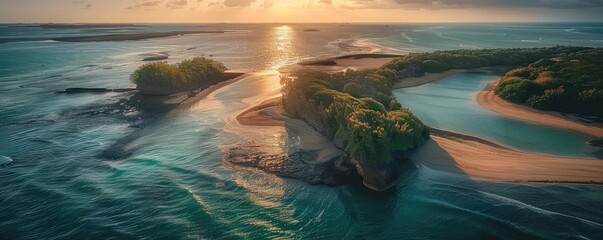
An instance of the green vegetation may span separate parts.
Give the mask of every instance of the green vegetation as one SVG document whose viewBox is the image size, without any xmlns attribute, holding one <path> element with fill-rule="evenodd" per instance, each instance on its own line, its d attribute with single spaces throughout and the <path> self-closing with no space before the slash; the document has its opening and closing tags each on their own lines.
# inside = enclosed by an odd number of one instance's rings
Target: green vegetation
<svg viewBox="0 0 603 240">
<path fill-rule="evenodd" d="M 525 66 L 540 59 L 547 58 L 551 58 L 559 55 L 568 54 L 591 49 L 584 47 L 573 47 L 558 46 L 546 48 L 527 48 L 505 49 L 490 49 L 468 50 L 455 50 L 437 51 L 430 53 L 411 53 L 396 59 L 383 67 L 400 71 L 411 66 L 420 66 L 425 72 L 436 73 L 454 69 L 471 69 L 483 67 L 500 66 Z"/>
<path fill-rule="evenodd" d="M 130 79 L 142 93 L 149 94 L 170 94 L 175 92 L 191 90 L 201 88 L 205 88 L 218 82 L 221 80 L 220 76 L 227 69 L 222 63 L 201 57 L 197 57 L 192 59 L 183 61 L 176 65 L 171 65 L 163 62 L 149 63 L 145 64 L 138 68 L 135 72 L 131 74 Z"/>
<path fill-rule="evenodd" d="M 383 186 L 385 176 L 382 171 L 391 171 L 388 167 L 396 153 L 420 146 L 429 136 L 429 129 L 407 109 L 402 107 L 396 100 L 391 91 L 393 85 L 404 78 L 414 76 L 421 76 L 424 72 L 435 73 L 455 69 L 469 69 L 498 66 L 513 67 L 525 67 L 511 71 L 502 79 L 495 92 L 503 98 L 513 102 L 523 103 L 536 108 L 581 113 L 602 116 L 603 102 L 603 50 L 583 47 L 568 47 L 558 46 L 547 48 L 461 50 L 439 51 L 428 53 L 413 53 L 397 58 L 378 69 L 340 73 L 304 73 L 291 77 L 283 77 L 283 103 L 285 110 L 290 116 L 303 119 L 329 137 L 360 163 L 363 172 L 368 165 L 371 173 L 359 173 L 372 184 Z"/>
<path fill-rule="evenodd" d="M 285 110 L 293 117 L 302 118 L 319 129 L 326 135 L 333 139 L 355 159 L 366 165 L 383 165 L 388 163 L 396 152 L 414 148 L 422 144 L 429 136 L 428 128 L 407 109 L 401 107 L 392 94 L 390 78 L 395 77 L 395 72 L 387 69 L 378 69 L 363 71 L 348 71 L 344 73 L 308 73 L 299 75 L 295 78 L 283 77 L 284 83 L 283 91 L 284 95 L 283 102 Z"/>
<path fill-rule="evenodd" d="M 283 105 L 286 112 L 292 117 L 301 118 L 330 138 L 350 155 L 365 184 L 373 189 L 386 189 L 395 180 L 397 172 L 396 162 L 392 161 L 397 153 L 418 147 L 429 137 L 429 129 L 407 109 L 397 102 L 391 91 L 393 85 L 407 77 L 422 76 L 425 72 L 434 73 L 455 69 L 469 69 L 498 66 L 513 67 L 523 67 L 508 72 L 495 89 L 496 94 L 512 102 L 523 103 L 536 108 L 580 113 L 603 116 L 603 49 L 558 46 L 549 48 L 461 50 L 441 51 L 430 53 L 415 53 L 400 57 L 377 69 L 339 73 L 302 73 L 292 77 L 283 77 Z M 331 64 L 319 61 L 313 64 Z"/>
<path fill-rule="evenodd" d="M 590 49 L 566 54 L 561 54 L 552 58 L 543 58 L 525 67 L 514 69 L 505 75 L 495 89 L 495 93 L 502 98 L 511 102 L 523 104 L 539 109 L 583 114 L 603 117 L 603 49 Z"/>
<path fill-rule="evenodd" d="M 546 48 L 497 49 L 435 51 L 431 53 L 412 53 L 394 60 L 383 67 L 398 72 L 412 66 L 418 66 L 424 71 L 430 73 L 436 73 L 454 69 L 470 69 L 495 66 L 522 67 L 507 73 L 501 80 L 495 90 L 495 94 L 508 101 L 523 104 L 539 109 L 591 115 L 603 117 L 603 50 L 584 47 L 573 47 L 557 46 Z M 399 81 L 395 77 L 391 81 Z"/>
<path fill-rule="evenodd" d="M 220 75 L 228 69 L 221 63 L 213 60 L 200 57 L 196 57 L 188 60 L 184 60 L 177 65 L 180 70 L 193 85 L 193 87 L 199 88 L 200 87 L 206 87 L 215 84 L 220 80 Z"/>
</svg>

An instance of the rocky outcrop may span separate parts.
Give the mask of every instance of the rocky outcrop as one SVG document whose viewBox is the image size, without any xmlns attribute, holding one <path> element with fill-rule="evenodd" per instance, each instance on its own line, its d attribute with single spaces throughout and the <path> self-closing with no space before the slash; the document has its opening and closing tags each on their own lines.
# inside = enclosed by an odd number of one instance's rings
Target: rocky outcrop
<svg viewBox="0 0 603 240">
<path fill-rule="evenodd" d="M 383 191 L 387 190 L 395 185 L 395 183 L 399 176 L 399 170 L 397 161 L 391 160 L 381 164 L 365 164 L 362 160 L 352 159 L 351 162 L 355 166 L 358 173 L 363 179 L 363 185 L 372 190 L 377 191 Z"/>
<path fill-rule="evenodd" d="M 262 143 L 254 142 L 249 142 L 245 143 L 240 143 L 235 147 L 226 148 L 223 156 L 226 161 L 237 166 L 254 168 L 282 177 L 299 179 L 312 184 L 323 184 L 333 186 L 348 184 L 354 179 L 354 174 L 353 167 L 346 162 L 343 155 L 338 155 L 327 161 L 315 163 L 318 156 L 317 152 L 304 150 L 300 150 L 293 153 L 276 153 L 271 150 L 272 146 Z"/>
</svg>

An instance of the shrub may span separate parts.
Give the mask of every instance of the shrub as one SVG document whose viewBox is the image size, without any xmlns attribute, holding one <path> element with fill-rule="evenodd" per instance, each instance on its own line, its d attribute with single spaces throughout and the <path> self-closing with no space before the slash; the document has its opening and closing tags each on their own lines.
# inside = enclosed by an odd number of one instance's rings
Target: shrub
<svg viewBox="0 0 603 240">
<path fill-rule="evenodd" d="M 495 91 L 502 99 L 517 103 L 524 103 L 533 108 L 599 116 L 603 116 L 603 49 L 581 49 L 561 48 L 562 52 L 557 51 L 522 68 L 510 71 L 502 78 Z"/>
<path fill-rule="evenodd" d="M 515 103 L 523 103 L 529 98 L 533 95 L 537 93 L 539 88 L 536 84 L 526 79 L 515 77 L 509 79 L 503 80 L 497 85 L 494 92 L 502 98 Z"/>
<path fill-rule="evenodd" d="M 213 60 L 200 57 L 196 57 L 188 60 L 184 60 L 177 65 L 181 72 L 186 76 L 187 80 L 193 84 L 198 87 L 204 86 L 208 86 L 216 83 L 219 79 L 220 74 L 224 72 L 227 68 L 221 63 Z"/>
<path fill-rule="evenodd" d="M 162 94 L 176 92 L 186 88 L 189 83 L 183 74 L 176 66 L 158 62 L 156 63 L 147 63 L 140 67 L 131 74 L 130 80 L 137 85 L 138 88 L 145 93 L 156 94 Z"/>
<path fill-rule="evenodd" d="M 144 64 L 136 70 L 130 75 L 130 80 L 137 85 L 137 87 L 143 94 L 154 94 L 165 95 L 180 91 L 192 90 L 199 88 L 204 88 L 214 84 L 221 80 L 220 75 L 227 69 L 222 63 L 201 57 L 197 57 L 192 59 L 183 61 L 176 65 L 172 65 L 160 62 Z"/>
<path fill-rule="evenodd" d="M 363 96 L 363 92 L 361 86 L 354 82 L 349 82 L 351 83 L 346 84 L 343 89 L 343 92 L 345 92 L 353 96 L 354 97 L 359 98 Z"/>
</svg>

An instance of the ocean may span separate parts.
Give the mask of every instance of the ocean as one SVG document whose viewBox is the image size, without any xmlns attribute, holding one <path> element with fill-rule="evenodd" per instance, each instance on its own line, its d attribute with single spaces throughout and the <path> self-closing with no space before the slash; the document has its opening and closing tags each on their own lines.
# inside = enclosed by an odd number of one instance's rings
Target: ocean
<svg viewBox="0 0 603 240">
<path fill-rule="evenodd" d="M 474 180 L 466 176 L 437 171 L 412 161 L 406 164 L 394 190 L 383 193 L 370 192 L 358 184 L 335 186 L 313 185 L 297 179 L 282 178 L 253 169 L 238 167 L 224 161 L 222 149 L 241 141 L 241 137 L 225 129 L 229 116 L 242 110 L 256 98 L 279 94 L 278 67 L 308 58 L 370 52 L 399 54 L 450 49 L 529 47 L 568 45 L 603 47 L 603 24 L 594 23 L 401 24 L 172 24 L 83 29 L 65 28 L 58 29 L 19 25 L 0 25 L 0 239 L 165 238 L 192 239 L 392 239 L 598 239 L 603 231 L 603 186 L 582 184 L 507 183 Z M 455 75 L 444 81 L 395 92 L 401 103 L 406 104 L 429 125 L 471 134 L 527 151 L 569 156 L 601 156 L 583 146 L 584 135 L 522 123 L 491 114 L 468 102 L 471 92 L 481 89 L 493 75 Z M 142 63 L 141 59 L 154 54 L 168 54 L 170 64 L 195 56 L 205 56 L 222 62 L 233 71 L 255 72 L 259 74 L 220 89 L 185 111 L 158 115 L 151 109 L 123 104 L 129 93 L 61 94 L 55 92 L 72 87 L 101 87 L 114 88 L 135 87 L 127 78 Z M 230 30 L 224 34 L 204 33 L 135 41 L 84 42 L 74 43 L 53 41 L 56 37 L 191 30 Z M 453 114 L 468 108 L 471 114 L 487 124 L 481 127 L 466 124 L 467 117 Z M 529 130 L 521 134 L 508 134 L 509 124 Z M 531 142 L 524 135 L 535 132 L 545 136 Z M 286 137 L 266 130 L 277 144 Z M 438 121 L 433 114 L 449 115 L 450 121 Z M 302 31 L 311 28 L 321 31 Z"/>
</svg>

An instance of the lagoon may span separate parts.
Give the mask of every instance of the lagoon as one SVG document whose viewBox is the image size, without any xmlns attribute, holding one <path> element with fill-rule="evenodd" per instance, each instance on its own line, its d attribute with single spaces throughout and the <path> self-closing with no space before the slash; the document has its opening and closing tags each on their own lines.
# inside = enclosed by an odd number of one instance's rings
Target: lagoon
<svg viewBox="0 0 603 240">
<path fill-rule="evenodd" d="M 415 87 L 394 90 L 395 96 L 402 105 L 408 107 L 428 126 L 475 136 L 517 149 L 525 151 L 564 156 L 603 158 L 603 151 L 585 144 L 585 142 L 593 138 L 577 132 L 525 122 L 507 118 L 480 106 L 475 99 L 476 94 L 484 88 L 488 83 L 500 77 L 495 75 L 480 73 L 462 73 L 447 77 L 439 81 Z"/>
</svg>

